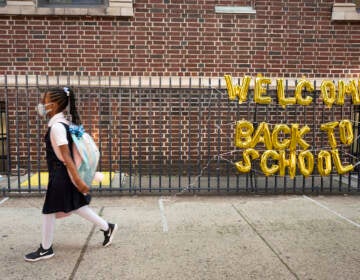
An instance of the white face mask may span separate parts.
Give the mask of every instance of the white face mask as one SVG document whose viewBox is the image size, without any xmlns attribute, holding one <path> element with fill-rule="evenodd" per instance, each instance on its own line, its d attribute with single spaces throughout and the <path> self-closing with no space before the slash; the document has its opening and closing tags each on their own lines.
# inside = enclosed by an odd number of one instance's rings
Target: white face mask
<svg viewBox="0 0 360 280">
<path fill-rule="evenodd" d="M 45 104 L 39 103 L 37 106 L 37 111 L 39 115 L 40 116 L 42 117 L 47 116 L 45 115 L 53 110 L 51 109 L 46 110 L 46 106 L 51 105 L 49 104 L 53 104 L 54 103 L 49 103 Z"/>
</svg>

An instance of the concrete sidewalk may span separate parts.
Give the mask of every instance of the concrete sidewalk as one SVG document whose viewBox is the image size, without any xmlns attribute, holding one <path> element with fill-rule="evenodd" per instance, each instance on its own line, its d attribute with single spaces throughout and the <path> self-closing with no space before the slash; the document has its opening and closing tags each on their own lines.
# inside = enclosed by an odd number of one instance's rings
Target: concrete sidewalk
<svg viewBox="0 0 360 280">
<path fill-rule="evenodd" d="M 300 279 L 359 279 L 360 271 L 360 196 L 329 196 L 325 197 L 287 196 L 247 196 L 203 197 L 93 197 L 92 207 L 108 220 L 118 223 L 119 229 L 112 245 L 107 248 L 102 248 L 103 235 L 100 231 L 76 215 L 57 221 L 54 246 L 56 256 L 52 259 L 29 264 L 23 260 L 23 255 L 38 248 L 41 238 L 41 198 L 0 198 L 0 239 L 1 243 L 0 260 L 0 279 L 129 279 L 133 280 L 144 279 L 148 280 L 157 279 Z"/>
</svg>

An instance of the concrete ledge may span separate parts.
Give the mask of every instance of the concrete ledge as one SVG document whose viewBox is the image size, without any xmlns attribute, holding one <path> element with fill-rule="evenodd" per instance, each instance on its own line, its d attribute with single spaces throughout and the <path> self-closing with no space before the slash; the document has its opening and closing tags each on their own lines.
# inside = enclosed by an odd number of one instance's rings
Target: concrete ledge
<svg viewBox="0 0 360 280">
<path fill-rule="evenodd" d="M 159 76 L 105 76 L 101 77 L 95 76 L 63 76 L 27 75 L 0 75 L 0 86 L 6 85 L 9 87 L 22 86 L 20 87 L 31 86 L 50 87 L 67 85 L 85 87 L 99 87 L 148 88 L 213 88 L 226 89 L 226 83 L 224 77 L 199 77 Z M 336 84 L 340 79 L 347 83 L 351 80 L 359 80 L 355 78 L 348 78 L 334 79 L 330 77 L 328 78 L 306 78 L 313 83 L 315 82 L 318 88 L 324 80 L 333 80 Z M 301 77 L 297 78 L 284 78 L 284 81 L 288 81 L 288 88 L 293 89 Z M 270 89 L 276 89 L 276 81 L 277 77 L 269 77 L 271 80 Z M 251 76 L 250 88 L 253 88 L 255 84 L 255 80 L 256 76 Z M 237 83 L 243 79 L 243 77 L 232 77 L 233 83 Z"/>
<path fill-rule="evenodd" d="M 215 13 L 234 14 L 256 14 L 256 10 L 254 9 L 250 6 L 215 6 Z"/>
<path fill-rule="evenodd" d="M 334 21 L 360 21 L 360 13 L 358 13 L 356 9 L 356 5 L 352 3 L 336 3 L 333 5 L 332 18 L 330 18 Z"/>
</svg>

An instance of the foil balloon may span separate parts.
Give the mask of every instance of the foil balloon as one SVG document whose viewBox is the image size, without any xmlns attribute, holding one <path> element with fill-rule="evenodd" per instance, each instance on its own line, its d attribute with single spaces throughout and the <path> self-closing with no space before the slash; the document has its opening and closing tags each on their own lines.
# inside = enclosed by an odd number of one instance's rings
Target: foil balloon
<svg viewBox="0 0 360 280">
<path fill-rule="evenodd" d="M 336 168 L 338 173 L 340 174 L 344 174 L 349 172 L 353 170 L 354 168 L 355 167 L 351 164 L 344 166 L 342 165 L 341 160 L 340 158 L 338 149 L 333 149 L 331 152 L 334 164 Z"/>
<path fill-rule="evenodd" d="M 338 82 L 338 92 L 336 102 L 337 105 L 344 105 L 344 101 L 346 92 L 346 87 L 344 81 L 340 80 Z"/>
<path fill-rule="evenodd" d="M 242 120 L 236 122 L 235 135 L 235 146 L 241 148 L 247 148 L 250 146 L 252 138 L 252 134 L 254 129 L 252 124 L 251 123 L 247 121 Z"/>
<path fill-rule="evenodd" d="M 275 160 L 279 160 L 279 155 L 276 151 L 272 150 L 267 150 L 261 155 L 260 166 L 262 171 L 266 176 L 270 176 L 276 173 L 279 169 L 279 165 L 277 165 L 273 164 L 270 168 L 267 163 L 267 162 L 269 158 L 271 158 Z"/>
<path fill-rule="evenodd" d="M 333 82 L 329 80 L 323 80 L 320 87 L 321 91 L 321 94 L 323 101 L 329 109 L 330 108 L 331 108 L 334 102 L 336 101 L 335 86 Z"/>
<path fill-rule="evenodd" d="M 272 148 L 272 143 L 270 131 L 267 123 L 265 122 L 261 122 L 256 131 L 251 142 L 251 145 L 249 145 L 253 148 L 260 142 L 264 143 L 266 148 L 269 150 L 273 149 Z"/>
<path fill-rule="evenodd" d="M 266 92 L 267 90 L 264 86 L 263 88 L 263 84 L 271 84 L 271 79 L 263 77 L 257 77 L 255 81 L 254 97 L 254 101 L 259 104 L 270 104 L 272 101 L 271 97 L 267 96 L 263 96 Z"/>
<path fill-rule="evenodd" d="M 250 84 L 251 78 L 252 77 L 246 76 L 243 77 L 241 85 L 233 85 L 232 81 L 232 77 L 229 75 L 225 75 L 224 78 L 225 78 L 228 95 L 230 100 L 234 100 L 238 98 L 240 104 L 246 101 Z"/>
<path fill-rule="evenodd" d="M 352 98 L 352 103 L 355 105 L 360 105 L 360 93 L 358 88 L 357 88 L 354 80 L 351 80 L 347 86 L 346 87 L 346 92 L 347 94 L 351 94 Z"/>
<path fill-rule="evenodd" d="M 340 133 L 340 139 L 343 144 L 348 145 L 352 144 L 354 140 L 354 136 L 353 131 L 352 124 L 350 120 L 342 120 L 339 125 Z"/>
<path fill-rule="evenodd" d="M 246 173 L 250 172 L 251 168 L 251 160 L 255 160 L 255 159 L 259 158 L 259 152 L 254 149 L 250 148 L 243 151 L 243 161 L 236 162 L 235 165 L 235 166 L 239 172 Z"/>
<path fill-rule="evenodd" d="M 310 127 L 306 126 L 308 125 L 303 126 L 299 131 L 299 124 L 292 124 L 291 131 L 291 136 L 290 145 L 289 147 L 290 151 L 295 151 L 298 144 L 304 150 L 308 149 L 310 145 L 303 139 L 304 134 L 308 133 L 310 131 Z"/>
<path fill-rule="evenodd" d="M 296 104 L 296 99 L 295 97 L 291 97 L 287 98 L 285 96 L 284 83 L 283 79 L 277 79 L 277 95 L 279 104 L 285 109 L 287 105 L 291 105 Z"/>
<path fill-rule="evenodd" d="M 314 167 L 314 157 L 312 153 L 308 150 L 307 151 L 303 151 L 299 153 L 298 158 L 298 167 L 300 171 L 303 176 L 307 177 L 312 174 Z"/>
<path fill-rule="evenodd" d="M 296 174 L 296 152 L 290 152 L 289 157 L 289 159 L 286 159 L 286 152 L 283 150 L 282 149 L 279 153 L 279 175 L 281 176 L 285 176 L 286 172 L 286 168 L 288 168 L 289 172 L 288 171 L 290 178 L 294 178 Z"/>
<path fill-rule="evenodd" d="M 289 147 L 290 143 L 290 139 L 284 139 L 281 143 L 279 139 L 279 135 L 282 131 L 283 134 L 291 134 L 291 129 L 285 124 L 277 124 L 274 128 L 272 132 L 272 142 L 273 146 L 275 149 L 280 150 L 286 149 Z"/>
<path fill-rule="evenodd" d="M 296 84 L 295 95 L 296 99 L 298 104 L 305 106 L 310 105 L 313 99 L 311 96 L 307 96 L 304 98 L 303 99 L 302 92 L 304 88 L 309 92 L 313 92 L 314 91 L 314 87 L 309 81 L 305 79 L 301 79 L 297 85 Z"/>
<path fill-rule="evenodd" d="M 327 132 L 328 134 L 328 138 L 329 144 L 333 149 L 336 148 L 337 144 L 335 137 L 334 130 L 338 125 L 340 123 L 336 122 L 327 122 L 329 123 L 322 124 L 320 127 L 320 129 Z"/>
<path fill-rule="evenodd" d="M 332 169 L 331 156 L 330 152 L 323 150 L 321 150 L 318 155 L 318 159 L 317 163 L 318 171 L 321 176 L 328 176 L 331 172 Z"/>
</svg>

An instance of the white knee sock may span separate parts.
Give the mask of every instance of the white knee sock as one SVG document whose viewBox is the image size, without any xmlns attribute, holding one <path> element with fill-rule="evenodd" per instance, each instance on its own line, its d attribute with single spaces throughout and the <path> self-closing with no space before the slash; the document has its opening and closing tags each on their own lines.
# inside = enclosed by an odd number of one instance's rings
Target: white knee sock
<svg viewBox="0 0 360 280">
<path fill-rule="evenodd" d="M 56 218 L 55 214 L 44 214 L 43 216 L 42 235 L 42 248 L 46 250 L 50 248 L 52 244 L 54 235 L 55 222 Z"/>
<path fill-rule="evenodd" d="M 108 223 L 91 209 L 90 207 L 86 205 L 74 211 L 74 213 L 91 222 L 96 225 L 101 229 L 105 231 L 109 230 L 108 229 Z"/>
</svg>

